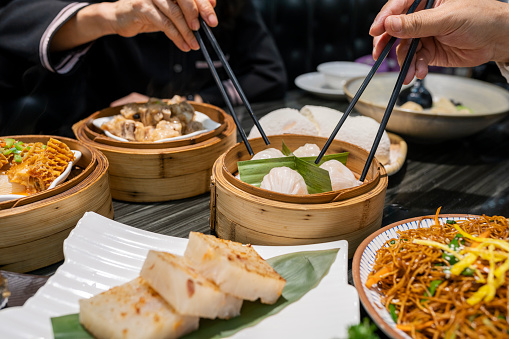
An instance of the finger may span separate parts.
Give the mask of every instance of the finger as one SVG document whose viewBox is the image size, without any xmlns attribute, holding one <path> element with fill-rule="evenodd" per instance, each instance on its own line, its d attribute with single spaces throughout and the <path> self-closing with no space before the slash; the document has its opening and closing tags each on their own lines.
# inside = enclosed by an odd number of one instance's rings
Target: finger
<svg viewBox="0 0 509 339">
<path fill-rule="evenodd" d="M 378 14 L 375 18 L 369 32 L 370 36 L 376 36 L 380 35 L 385 32 L 384 22 L 388 16 L 402 14 L 406 12 L 413 2 L 413 0 L 389 0 L 382 8 Z"/>
<path fill-rule="evenodd" d="M 183 39 L 186 44 L 192 49 L 196 50 L 200 48 L 193 32 L 189 27 L 186 21 L 183 13 L 177 2 L 169 1 L 166 0 L 162 1 L 153 1 L 159 8 L 168 18 L 166 24 L 171 27 L 172 25 L 178 32 L 178 34 L 172 31 L 171 33 L 176 36 L 177 40 Z M 173 38 L 172 41 L 176 42 Z"/>
<path fill-rule="evenodd" d="M 397 53 L 398 63 L 401 69 L 411 44 L 411 39 L 407 39 L 409 40 L 402 40 L 398 46 L 396 50 Z M 415 54 L 411 62 L 409 67 L 408 72 L 404 80 L 404 84 L 409 84 L 413 79 L 415 75 L 415 63 L 416 61 Z"/>
<path fill-rule="evenodd" d="M 426 41 L 426 39 L 421 40 L 422 48 L 417 51 L 416 56 L 417 61 L 416 62 L 416 78 L 422 79 L 428 74 L 429 70 L 429 66 L 433 57 L 435 48 L 434 44 L 430 41 Z"/>
<path fill-rule="evenodd" d="M 217 16 L 214 10 L 215 4 L 216 6 L 216 1 L 214 0 L 213 1 L 209 0 L 195 0 L 199 11 L 200 15 L 204 20 L 210 27 L 215 27 L 218 25 L 218 21 Z"/>
<path fill-rule="evenodd" d="M 415 73 L 416 67 L 415 68 L 416 60 L 416 56 L 414 55 L 408 69 L 408 71 L 405 77 L 404 82 L 405 85 L 410 83 L 413 79 L 415 77 Z"/>
<path fill-rule="evenodd" d="M 442 11 L 435 9 L 431 9 L 422 11 L 407 15 L 396 15 L 387 17 L 384 23 L 384 27 L 388 34 L 400 38 L 416 38 L 427 37 L 444 34 L 444 29 L 446 29 L 449 21 L 442 17 Z"/>
<path fill-rule="evenodd" d="M 195 31 L 199 29 L 200 25 L 198 19 L 199 14 L 198 7 L 195 2 L 196 1 L 181 0 L 177 0 L 178 5 L 180 8 L 184 16 L 188 26 L 190 29 Z"/>
<path fill-rule="evenodd" d="M 387 34 L 382 34 L 384 35 L 378 36 L 373 38 L 373 51 L 372 53 L 374 60 L 377 60 L 380 56 L 385 47 L 391 38 L 392 37 Z"/>
<path fill-rule="evenodd" d="M 168 16 L 168 14 L 163 12 L 156 6 L 155 9 L 156 14 L 148 19 L 157 25 L 160 31 L 164 32 L 167 37 L 174 42 L 176 46 L 180 49 L 185 52 L 190 51 L 191 48 L 172 21 Z"/>
</svg>

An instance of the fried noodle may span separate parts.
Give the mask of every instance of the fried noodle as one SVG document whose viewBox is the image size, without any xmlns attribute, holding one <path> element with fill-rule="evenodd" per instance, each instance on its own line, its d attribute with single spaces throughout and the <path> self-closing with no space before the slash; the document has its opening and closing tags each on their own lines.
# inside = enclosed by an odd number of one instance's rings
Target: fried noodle
<svg viewBox="0 0 509 339">
<path fill-rule="evenodd" d="M 509 294 L 507 273 L 509 266 L 509 219 L 499 216 L 470 217 L 466 220 L 459 220 L 454 223 L 440 223 L 438 216 L 439 210 L 433 224 L 429 228 L 421 227 L 421 220 L 418 228 L 398 232 L 398 238 L 387 241 L 383 247 L 378 250 L 372 271 L 365 285 L 380 291 L 382 303 L 395 320 L 397 327 L 414 338 L 509 338 L 508 312 L 509 308 Z"/>
</svg>

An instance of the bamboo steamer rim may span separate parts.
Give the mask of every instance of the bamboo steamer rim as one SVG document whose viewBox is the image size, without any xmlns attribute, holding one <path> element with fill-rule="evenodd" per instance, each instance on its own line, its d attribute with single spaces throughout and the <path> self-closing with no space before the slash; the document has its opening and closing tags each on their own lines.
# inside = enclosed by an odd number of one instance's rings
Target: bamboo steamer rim
<svg viewBox="0 0 509 339">
<path fill-rule="evenodd" d="M 121 149 L 136 150 L 151 150 L 172 149 L 199 144 L 205 141 L 221 134 L 229 126 L 229 120 L 233 119 L 223 110 L 216 106 L 204 103 L 200 103 L 188 101 L 194 108 L 220 124 L 221 125 L 212 130 L 207 132 L 192 136 L 183 138 L 176 140 L 157 143 L 153 142 L 144 142 L 122 141 L 116 140 L 105 135 L 103 131 L 99 131 L 93 124 L 93 120 L 98 118 L 116 115 L 120 114 L 120 110 L 123 105 L 103 109 L 94 113 L 89 117 L 81 121 L 83 123 L 80 127 L 89 140 L 95 144 L 105 147 L 109 146 Z M 212 116 L 214 111 L 217 116 Z M 164 102 L 170 99 L 163 99 Z M 139 102 L 140 105 L 145 102 Z"/>
<path fill-rule="evenodd" d="M 280 201 L 254 195 L 246 192 L 230 183 L 229 181 L 224 178 L 222 169 L 216 161 L 212 172 L 215 189 L 221 187 L 244 201 L 250 201 L 262 206 L 268 206 L 278 208 L 282 210 L 299 210 L 312 212 L 317 211 L 329 210 L 334 210 L 340 207 L 349 205 L 367 200 L 380 194 L 385 190 L 388 184 L 388 177 L 382 166 L 380 179 L 374 189 L 352 198 L 333 202 L 321 203 L 293 203 Z"/>
<path fill-rule="evenodd" d="M 241 181 L 235 177 L 227 167 L 226 157 L 233 154 L 242 159 L 243 158 L 250 157 L 243 143 L 238 143 L 231 148 L 214 163 L 213 173 L 216 181 L 226 187 L 235 188 L 246 194 L 245 198 L 265 199 L 268 201 L 296 204 L 301 204 L 307 208 L 312 205 L 333 204 L 343 201 L 351 201 L 359 196 L 363 196 L 379 186 L 381 181 L 382 187 L 384 190 L 388 183 L 387 173 L 385 169 L 375 157 L 369 168 L 365 181 L 362 185 L 346 189 L 339 190 L 316 194 L 298 195 L 284 194 L 256 187 Z M 275 140 L 291 140 L 294 138 L 305 139 L 303 144 L 309 142 L 324 145 L 328 138 L 314 136 L 289 134 L 270 136 L 271 144 Z M 335 147 L 344 147 L 362 155 L 364 162 L 370 153 L 356 145 L 335 139 L 333 141 L 329 150 Z M 264 149 L 275 146 L 265 144 L 262 138 L 255 138 L 249 140 L 252 147 L 255 153 Z M 360 175 L 355 172 L 357 180 Z M 331 154 L 330 150 L 326 154 Z"/>
<path fill-rule="evenodd" d="M 81 165 L 85 162 L 87 162 L 86 158 L 90 158 L 87 164 L 78 175 L 70 179 L 65 180 L 64 182 L 51 189 L 28 195 L 26 197 L 0 202 L 0 211 L 7 209 L 19 208 L 19 207 L 32 204 L 39 201 L 53 197 L 71 189 L 83 181 L 94 171 L 97 166 L 98 160 L 100 153 L 93 148 L 83 143 L 78 140 L 60 136 L 44 135 L 14 135 L 12 136 L 2 136 L 2 138 L 12 138 L 26 143 L 33 142 L 41 142 L 46 143 L 51 138 L 64 142 L 71 150 L 75 149 L 82 153 L 82 157 L 73 167 Z"/>
<path fill-rule="evenodd" d="M 199 150 L 211 147 L 222 142 L 223 139 L 229 136 L 236 131 L 236 127 L 231 117 L 226 117 L 226 128 L 219 134 L 199 143 L 170 148 L 152 148 L 148 149 L 128 148 L 120 147 L 98 143 L 88 137 L 84 131 L 84 127 L 87 121 L 81 121 L 73 125 L 73 130 L 78 140 L 92 147 L 104 152 L 109 152 L 126 155 L 140 154 L 141 155 L 158 155 L 184 153 L 193 150 Z"/>
<path fill-rule="evenodd" d="M 15 214 L 22 213 L 39 208 L 39 207 L 54 203 L 54 202 L 62 200 L 79 193 L 81 189 L 88 187 L 94 183 L 100 177 L 108 174 L 109 163 L 107 157 L 100 152 L 96 151 L 96 161 L 92 172 L 77 184 L 57 194 L 30 203 L 17 206 L 15 208 L 5 209 L 0 209 L 0 219 L 4 216 L 9 216 Z"/>
<path fill-rule="evenodd" d="M 155 148 L 132 148 L 120 147 L 96 142 L 88 136 L 85 130 L 88 119 L 82 120 L 73 125 L 73 130 L 78 140 L 104 152 L 110 152 L 127 155 L 137 154 L 146 155 L 159 155 L 180 153 L 184 153 L 193 150 L 199 150 L 209 148 L 221 143 L 223 139 L 236 132 L 236 127 L 232 117 L 228 115 L 221 109 L 217 108 L 221 114 L 224 114 L 224 128 L 220 133 L 202 141 L 197 143 L 177 147 Z M 165 143 L 161 143 L 163 146 Z M 216 106 L 208 105 L 214 107 Z"/>
</svg>

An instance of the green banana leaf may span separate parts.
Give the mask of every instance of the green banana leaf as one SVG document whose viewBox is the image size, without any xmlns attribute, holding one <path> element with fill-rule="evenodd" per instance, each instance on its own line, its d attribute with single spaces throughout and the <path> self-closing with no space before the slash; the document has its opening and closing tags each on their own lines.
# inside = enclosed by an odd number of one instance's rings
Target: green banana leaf
<svg viewBox="0 0 509 339">
<path fill-rule="evenodd" d="M 188 339 L 195 338 L 222 338 L 230 336 L 244 328 L 254 326 L 268 316 L 275 314 L 288 305 L 298 300 L 309 291 L 315 287 L 328 272 L 332 263 L 336 260 L 338 249 L 312 251 L 292 253 L 268 259 L 269 264 L 287 281 L 280 298 L 275 304 L 269 305 L 258 302 L 244 301 L 240 316 L 227 320 L 216 319 L 212 320 L 200 319 L 200 327 L 182 338 Z M 51 319 L 55 339 L 81 339 L 94 338 L 79 324 L 79 314 L 72 314 Z"/>
<path fill-rule="evenodd" d="M 257 187 L 259 187 L 264 177 L 269 173 L 271 169 L 278 167 L 287 167 L 297 171 L 303 178 L 307 186 L 308 192 L 310 194 L 328 192 L 332 190 L 330 178 L 328 171 L 320 168 L 314 163 L 317 157 L 297 157 L 292 155 L 287 157 L 253 160 L 241 161 L 237 162 L 240 178 L 242 181 Z M 334 159 L 346 164 L 346 160 L 348 156 L 348 152 L 342 153 L 326 155 L 321 159 L 320 164 L 326 161 Z"/>
</svg>

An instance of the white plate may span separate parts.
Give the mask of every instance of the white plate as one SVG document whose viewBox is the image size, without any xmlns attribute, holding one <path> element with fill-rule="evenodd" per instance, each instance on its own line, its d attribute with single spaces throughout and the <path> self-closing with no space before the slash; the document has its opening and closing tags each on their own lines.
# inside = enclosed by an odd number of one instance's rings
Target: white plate
<svg viewBox="0 0 509 339">
<path fill-rule="evenodd" d="M 362 303 L 372 319 L 374 320 L 378 327 L 390 337 L 396 339 L 405 338 L 412 338 L 404 332 L 396 328 L 396 325 L 389 313 L 381 302 L 381 294 L 374 290 L 366 288 L 365 284 L 374 264 L 377 251 L 385 244 L 387 240 L 398 238 L 397 231 L 401 231 L 418 228 L 419 224 L 419 217 L 391 224 L 374 233 L 363 241 L 356 251 L 352 266 L 353 279 Z M 447 220 L 465 220 L 469 215 L 463 215 L 455 214 L 453 215 L 441 215 L 439 219 L 443 224 Z M 428 219 L 421 220 L 421 227 L 428 227 L 434 224 L 434 220 Z"/>
<path fill-rule="evenodd" d="M 54 180 L 48 188 L 48 189 L 52 189 L 52 188 L 66 180 L 70 173 L 72 169 L 74 163 L 77 163 L 81 157 L 82 153 L 81 152 L 76 150 L 71 150 L 74 154 L 75 160 L 70 162 L 62 174 Z M 5 195 L 0 195 L 0 202 L 27 197 L 27 195 L 12 194 L 9 194 Z"/>
<path fill-rule="evenodd" d="M 65 262 L 38 292 L 21 307 L 7 308 L 0 311 L 0 327 L 3 337 L 12 339 L 23 338 L 53 338 L 50 318 L 79 312 L 78 299 L 87 298 L 137 277 L 149 249 L 162 250 L 182 255 L 187 245 L 187 239 L 162 235 L 127 226 L 91 212 L 87 212 L 64 242 Z M 256 325 L 238 332 L 233 338 L 346 338 L 348 326 L 359 323 L 359 301 L 356 289 L 347 283 L 347 267 L 348 243 L 344 240 L 311 245 L 293 246 L 253 246 L 263 258 L 268 258 L 291 252 L 339 248 L 337 258 L 326 275 L 317 286 L 298 301 L 288 306 L 275 315 L 265 319 Z"/>
<path fill-rule="evenodd" d="M 326 84 L 324 75 L 318 72 L 311 72 L 313 73 L 308 73 L 298 76 L 294 81 L 296 86 L 304 90 L 323 98 L 327 99 L 331 99 L 346 98 L 344 91 L 341 89 L 335 89 L 331 87 Z"/>
<path fill-rule="evenodd" d="M 153 142 L 158 143 L 182 139 L 197 135 L 214 130 L 220 126 L 221 124 L 209 118 L 206 114 L 196 111 L 194 120 L 202 123 L 204 128 L 204 129 L 187 134 L 171 138 L 168 138 L 155 141 Z M 101 129 L 102 124 L 113 120 L 114 116 L 110 116 L 108 117 L 104 117 L 93 120 L 93 125 Z M 128 142 L 129 140 L 116 136 L 111 133 L 107 131 L 103 131 L 107 136 L 116 140 L 121 141 Z"/>
</svg>

